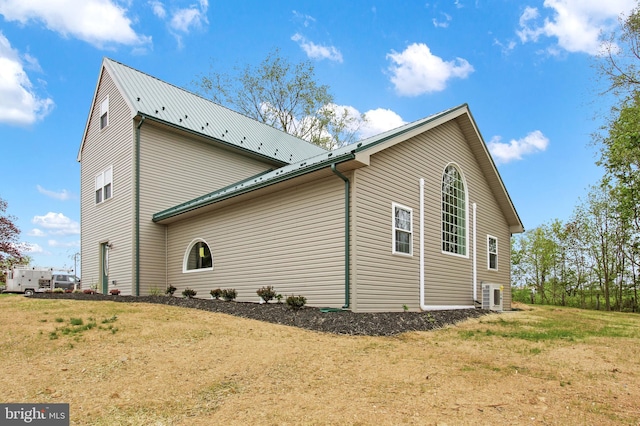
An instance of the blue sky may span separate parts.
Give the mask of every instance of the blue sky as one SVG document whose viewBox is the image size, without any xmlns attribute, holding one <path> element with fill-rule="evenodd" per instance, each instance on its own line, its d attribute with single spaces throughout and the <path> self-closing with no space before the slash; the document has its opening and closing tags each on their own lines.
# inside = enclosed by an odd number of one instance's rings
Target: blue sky
<svg viewBox="0 0 640 426">
<path fill-rule="evenodd" d="M 229 71 L 235 66 L 258 63 L 275 47 L 292 62 L 308 59 L 314 62 L 317 80 L 330 86 L 337 104 L 368 115 L 361 136 L 371 135 L 467 102 L 527 230 L 556 218 L 566 220 L 589 186 L 597 183 L 603 172 L 595 166 L 596 149 L 590 145 L 591 136 L 604 121 L 613 99 L 598 94 L 602 88 L 595 70 L 601 35 L 616 30 L 619 15 L 631 11 L 636 0 L 534 0 L 324 1 L 95 0 L 0 0 L 0 146 L 2 150 L 0 197 L 9 202 L 8 214 L 16 216 L 23 243 L 37 266 L 72 268 L 80 240 L 79 163 L 75 161 L 104 55 L 176 85 L 193 89 L 192 81 L 212 67 L 219 71 Z"/>
</svg>

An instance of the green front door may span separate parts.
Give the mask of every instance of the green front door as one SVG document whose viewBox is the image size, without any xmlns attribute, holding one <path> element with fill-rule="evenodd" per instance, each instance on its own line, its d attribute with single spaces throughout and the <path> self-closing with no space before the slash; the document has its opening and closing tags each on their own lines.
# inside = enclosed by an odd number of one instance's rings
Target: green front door
<svg viewBox="0 0 640 426">
<path fill-rule="evenodd" d="M 101 268 L 101 277 L 100 290 L 103 294 L 107 294 L 109 285 L 108 286 L 109 276 L 109 243 L 101 243 L 100 248 Z"/>
</svg>

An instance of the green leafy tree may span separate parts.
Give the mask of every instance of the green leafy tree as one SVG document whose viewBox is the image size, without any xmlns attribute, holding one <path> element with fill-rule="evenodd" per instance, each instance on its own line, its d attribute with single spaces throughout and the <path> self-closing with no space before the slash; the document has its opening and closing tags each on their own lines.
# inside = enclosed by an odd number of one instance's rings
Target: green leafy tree
<svg viewBox="0 0 640 426">
<path fill-rule="evenodd" d="M 208 75 L 199 75 L 193 84 L 199 94 L 256 120 L 264 123 L 329 150 L 355 141 L 357 133 L 366 118 L 349 108 L 337 106 L 328 86 L 316 82 L 313 64 L 307 60 L 293 65 L 276 50 L 270 52 L 258 66 L 235 67 L 232 74 L 217 71 L 212 68 Z"/>
<path fill-rule="evenodd" d="M 536 228 L 527 231 L 523 234 L 515 239 L 512 249 L 512 261 L 514 261 L 517 276 L 521 279 L 538 294 L 542 303 L 547 303 L 549 286 L 556 263 L 556 258 L 558 247 L 556 242 L 553 237 L 552 231 L 549 225 L 544 224 Z"/>
</svg>

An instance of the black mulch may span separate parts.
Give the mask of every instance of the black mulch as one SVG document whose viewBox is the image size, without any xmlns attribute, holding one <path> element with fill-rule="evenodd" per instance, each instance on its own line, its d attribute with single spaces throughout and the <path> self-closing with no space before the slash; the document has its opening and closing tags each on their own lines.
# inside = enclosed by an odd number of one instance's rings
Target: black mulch
<svg viewBox="0 0 640 426">
<path fill-rule="evenodd" d="M 295 311 L 283 303 L 272 303 L 265 304 L 205 299 L 188 299 L 180 297 L 158 296 L 116 296 L 97 294 L 67 293 L 63 294 L 47 293 L 37 293 L 29 297 L 36 298 L 49 298 L 87 300 L 105 300 L 130 303 L 152 303 L 198 309 L 206 311 L 228 314 L 240 317 L 334 334 L 349 335 L 389 336 L 411 331 L 425 331 L 437 329 L 471 318 L 477 318 L 490 312 L 480 309 L 444 310 L 415 312 L 356 313 L 346 310 L 323 312 L 319 308 L 305 307 Z"/>
</svg>

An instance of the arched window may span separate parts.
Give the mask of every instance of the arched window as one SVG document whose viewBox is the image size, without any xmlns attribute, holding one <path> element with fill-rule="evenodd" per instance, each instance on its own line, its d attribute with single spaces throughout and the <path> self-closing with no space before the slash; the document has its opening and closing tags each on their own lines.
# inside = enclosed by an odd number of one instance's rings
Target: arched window
<svg viewBox="0 0 640 426">
<path fill-rule="evenodd" d="M 213 270 L 213 261 L 210 249 L 207 243 L 201 239 L 197 239 L 192 241 L 187 250 L 184 258 L 183 271 L 185 272 L 203 270 Z"/>
<path fill-rule="evenodd" d="M 465 256 L 467 255 L 467 205 L 465 184 L 462 176 L 458 169 L 455 165 L 451 164 L 446 167 L 443 175 L 442 186 L 442 252 L 449 253 Z"/>
</svg>

